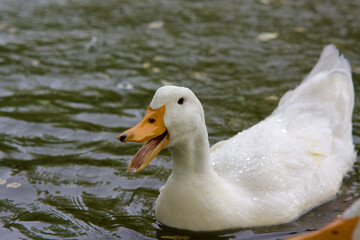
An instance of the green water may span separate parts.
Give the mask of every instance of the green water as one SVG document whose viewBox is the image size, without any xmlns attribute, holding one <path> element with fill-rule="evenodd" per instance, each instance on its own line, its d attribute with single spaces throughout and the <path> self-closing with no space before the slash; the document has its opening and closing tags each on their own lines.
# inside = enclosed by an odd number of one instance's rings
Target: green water
<svg viewBox="0 0 360 240">
<path fill-rule="evenodd" d="M 177 235 L 198 238 L 276 239 L 323 226 L 337 216 L 360 195 L 360 180 L 359 165 L 345 180 L 341 191 L 336 198 L 288 224 L 263 228 L 244 229 L 232 232 L 214 233 L 200 236 L 165 228 L 157 223 L 154 217 L 154 205 L 159 189 L 165 182 L 171 171 L 172 164 L 168 152 L 164 151 L 141 173 L 134 175 L 127 174 L 127 164 L 139 148 L 138 144 L 120 144 L 115 139 L 118 134 L 141 120 L 156 88 L 168 83 L 190 87 L 203 103 L 211 144 L 231 136 L 263 119 L 275 109 L 279 97 L 288 90 L 298 85 L 315 63 L 323 47 L 333 42 L 352 63 L 356 98 L 353 121 L 354 127 L 354 142 L 358 151 L 360 146 L 360 1 L 317 1 L 265 0 L 227 1 L 145 0 L 141 1 L 53 0 L 0 0 L 0 239 L 130 239 L 149 238 L 168 239 Z M 269 31 L 273 39 L 259 39 L 260 34 Z"/>
</svg>

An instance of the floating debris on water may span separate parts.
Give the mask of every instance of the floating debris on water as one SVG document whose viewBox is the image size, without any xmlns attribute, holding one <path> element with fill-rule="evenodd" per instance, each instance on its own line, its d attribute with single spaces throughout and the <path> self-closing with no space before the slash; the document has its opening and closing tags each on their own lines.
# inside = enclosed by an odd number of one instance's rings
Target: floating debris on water
<svg viewBox="0 0 360 240">
<path fill-rule="evenodd" d="M 207 77 L 207 73 L 203 72 L 194 72 L 194 75 L 193 73 L 194 78 L 198 79 L 199 80 L 205 80 Z"/>
<path fill-rule="evenodd" d="M 10 188 L 17 188 L 21 186 L 21 184 L 17 182 L 13 182 L 6 185 L 8 186 L 5 187 Z"/>
<path fill-rule="evenodd" d="M 146 63 L 143 63 L 143 68 L 146 69 L 150 67 L 152 65 L 148 62 L 144 62 Z"/>
<path fill-rule="evenodd" d="M 268 41 L 278 38 L 279 34 L 274 32 L 275 33 L 269 32 L 263 32 L 265 33 L 261 33 L 258 35 L 258 39 L 261 41 Z"/>
<path fill-rule="evenodd" d="M 173 86 L 174 84 L 172 82 L 165 80 L 161 80 L 161 84 L 164 86 Z"/>
<path fill-rule="evenodd" d="M 294 30 L 296 32 L 301 33 L 305 32 L 305 28 L 303 27 L 295 27 Z"/>
<path fill-rule="evenodd" d="M 96 36 L 92 36 L 91 40 L 85 45 L 85 49 L 88 51 L 94 51 L 96 49 L 98 40 Z"/>
<path fill-rule="evenodd" d="M 246 97 L 242 95 L 240 95 L 236 97 L 236 101 L 240 103 L 245 104 L 246 102 Z"/>
<path fill-rule="evenodd" d="M 32 66 L 37 67 L 41 64 L 40 63 L 39 60 L 34 59 L 34 60 L 31 61 Z"/>
<path fill-rule="evenodd" d="M 7 181 L 7 180 L 0 178 L 0 185 L 2 185 L 6 183 Z"/>
<path fill-rule="evenodd" d="M 164 57 L 160 56 L 156 56 L 152 59 L 155 61 L 159 62 L 164 61 Z"/>
<path fill-rule="evenodd" d="M 268 96 L 264 98 L 265 100 L 270 101 L 275 101 L 279 100 L 279 97 L 274 95 L 270 95 L 272 96 Z"/>
<path fill-rule="evenodd" d="M 45 106 L 45 105 L 49 105 L 50 103 L 50 101 L 48 100 L 37 100 L 38 103 Z"/>
<path fill-rule="evenodd" d="M 103 79 L 109 80 L 110 78 L 110 76 L 108 74 L 100 73 L 99 72 L 98 76 Z"/>
<path fill-rule="evenodd" d="M 151 29 L 159 29 L 163 28 L 164 24 L 164 22 L 162 21 L 155 21 L 150 23 L 149 22 L 148 28 Z"/>
<path fill-rule="evenodd" d="M 160 69 L 158 67 L 154 67 L 153 69 L 152 67 L 152 72 L 156 73 L 160 72 Z"/>
<path fill-rule="evenodd" d="M 116 87 L 117 88 L 119 89 L 130 90 L 134 89 L 134 87 L 131 83 L 125 82 L 123 83 L 118 83 Z"/>
</svg>

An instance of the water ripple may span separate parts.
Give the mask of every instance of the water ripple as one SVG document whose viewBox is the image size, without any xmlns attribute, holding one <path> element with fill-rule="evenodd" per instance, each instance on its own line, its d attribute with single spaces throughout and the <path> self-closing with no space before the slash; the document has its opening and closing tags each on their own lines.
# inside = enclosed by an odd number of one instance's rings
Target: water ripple
<svg viewBox="0 0 360 240">
<path fill-rule="evenodd" d="M 184 236 L 189 234 L 167 229 L 156 222 L 154 215 L 154 206 L 158 192 L 171 172 L 172 162 L 166 150 L 138 175 L 127 174 L 127 164 L 139 148 L 139 144 L 120 145 L 115 138 L 119 133 L 138 122 L 143 116 L 155 90 L 163 84 L 183 85 L 191 88 L 203 103 L 211 144 L 227 138 L 265 118 L 275 107 L 280 96 L 288 90 L 298 85 L 314 64 L 323 46 L 329 43 L 334 43 L 352 64 L 356 96 L 360 94 L 359 25 L 360 2 L 353 1 L 346 4 L 324 1 L 233 1 L 220 2 L 208 1 L 120 1 L 5 0 L 1 1 L 0 37 L 0 232 L 4 238 L 87 239 L 141 239 Z M 290 235 L 289 231 L 298 232 L 323 225 L 338 215 L 359 195 L 358 163 L 354 171 L 346 180 L 339 196 L 292 223 L 264 228 L 245 229 L 237 232 L 212 234 L 213 238 L 238 238 L 278 239 Z M 356 97 L 352 129 L 357 150 L 360 145 L 360 98 Z M 12 183 L 18 183 L 17 188 L 5 187 Z"/>
</svg>

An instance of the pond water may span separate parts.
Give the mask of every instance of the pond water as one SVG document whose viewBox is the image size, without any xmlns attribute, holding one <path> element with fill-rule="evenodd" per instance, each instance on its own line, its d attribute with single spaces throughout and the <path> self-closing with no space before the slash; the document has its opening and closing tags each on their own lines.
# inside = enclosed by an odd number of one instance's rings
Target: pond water
<svg viewBox="0 0 360 240">
<path fill-rule="evenodd" d="M 134 175 L 127 174 L 127 164 L 139 148 L 138 144 L 120 144 L 115 139 L 118 134 L 138 122 L 142 117 L 156 89 L 166 83 L 190 87 L 196 94 L 204 106 L 211 145 L 234 134 L 260 121 L 272 112 L 282 94 L 298 85 L 315 63 L 323 47 L 330 43 L 334 43 L 352 64 L 356 98 L 353 122 L 354 142 L 358 151 L 360 146 L 360 1 L 306 0 L 302 1 L 280 0 L 209 1 L 169 0 L 118 1 L 76 0 L 0 0 L 0 234 L 2 239 L 134 239 L 148 238 L 169 239 L 235 238 L 240 239 L 280 239 L 311 229 L 320 228 L 337 216 L 360 195 L 360 169 L 357 163 L 336 198 L 314 209 L 295 221 L 277 226 L 198 235 L 169 229 L 157 223 L 154 217 L 154 204 L 159 190 L 171 172 L 172 163 L 168 152 L 164 151 L 141 173 Z"/>
</svg>

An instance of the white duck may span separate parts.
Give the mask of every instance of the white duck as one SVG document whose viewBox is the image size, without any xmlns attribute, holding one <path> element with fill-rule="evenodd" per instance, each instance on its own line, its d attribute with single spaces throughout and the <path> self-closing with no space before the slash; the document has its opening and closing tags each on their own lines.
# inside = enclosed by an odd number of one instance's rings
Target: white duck
<svg viewBox="0 0 360 240">
<path fill-rule="evenodd" d="M 159 88 L 155 94 L 142 121 L 139 124 L 117 136 L 120 141 L 146 142 L 129 164 L 128 172 L 135 173 L 144 168 L 166 145 L 173 159 L 173 170 L 164 187 L 161 188 L 156 204 L 155 214 L 158 221 L 171 227 L 196 231 L 209 231 L 284 223 L 292 220 L 304 212 L 335 195 L 339 189 L 343 177 L 352 167 L 355 157 L 352 135 L 352 115 L 354 95 L 350 66 L 347 60 L 340 55 L 333 45 L 325 47 L 318 62 L 309 75 L 295 90 L 287 92 L 280 101 L 279 105 L 269 117 L 252 127 L 225 141 L 218 143 L 210 149 L 202 105 L 192 91 L 184 87 L 167 86 Z"/>
</svg>

